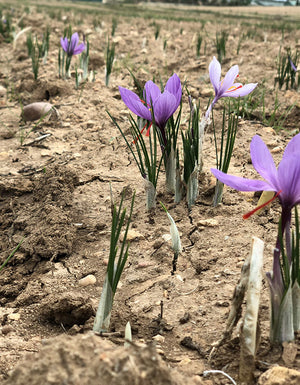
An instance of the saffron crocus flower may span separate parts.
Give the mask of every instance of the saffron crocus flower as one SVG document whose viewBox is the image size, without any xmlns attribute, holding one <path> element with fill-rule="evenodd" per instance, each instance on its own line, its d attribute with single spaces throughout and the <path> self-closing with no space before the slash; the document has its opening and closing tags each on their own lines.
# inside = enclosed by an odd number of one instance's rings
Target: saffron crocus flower
<svg viewBox="0 0 300 385">
<path fill-rule="evenodd" d="M 221 66 L 218 60 L 214 57 L 209 66 L 210 79 L 215 91 L 215 96 L 212 102 L 206 112 L 205 117 L 208 118 L 212 109 L 214 105 L 220 98 L 225 97 L 242 97 L 247 95 L 253 91 L 257 85 L 257 83 L 252 83 L 244 85 L 238 83 L 234 83 L 235 79 L 238 77 L 239 71 L 238 65 L 234 65 L 226 74 L 223 80 L 220 82 L 221 74 Z"/>
<path fill-rule="evenodd" d="M 61 45 L 63 49 L 67 54 L 70 57 L 82 53 L 86 47 L 84 43 L 77 44 L 79 43 L 79 36 L 77 32 L 73 33 L 70 40 L 70 42 L 67 37 L 61 38 Z"/>
<path fill-rule="evenodd" d="M 296 204 L 300 203 L 300 154 L 299 150 L 300 146 L 300 134 L 297 134 L 288 144 L 286 148 L 282 159 L 277 170 L 270 152 L 265 144 L 259 136 L 255 135 L 252 140 L 250 146 L 250 152 L 253 166 L 256 170 L 265 180 L 253 180 L 230 175 L 216 169 L 211 169 L 212 173 L 223 183 L 231 187 L 241 191 L 272 191 L 277 192 L 283 211 L 290 211 Z"/>
<path fill-rule="evenodd" d="M 300 134 L 297 134 L 288 144 L 285 150 L 281 161 L 277 169 L 270 153 L 266 146 L 260 137 L 256 135 L 251 142 L 250 148 L 252 163 L 257 172 L 264 178 L 264 181 L 260 180 L 254 180 L 228 175 L 216 169 L 211 169 L 212 173 L 222 182 L 240 191 L 254 191 L 259 190 L 272 191 L 276 192 L 275 197 L 268 202 L 252 211 L 251 213 L 264 206 L 278 196 L 282 209 L 280 230 L 277 237 L 276 247 L 273 254 L 273 267 L 272 272 L 268 272 L 267 276 L 270 288 L 272 308 L 271 327 L 271 340 L 280 342 L 293 339 L 294 334 L 293 327 L 293 314 L 290 314 L 290 310 L 286 310 L 286 300 L 289 289 L 289 283 L 284 282 L 283 274 L 281 268 L 284 258 L 281 254 L 282 242 L 285 235 L 285 245 L 288 267 L 286 267 L 286 273 L 290 276 L 292 261 L 292 251 L 290 231 L 291 221 L 291 211 L 293 207 L 300 203 Z M 296 300 L 295 309 L 300 304 Z"/>
<path fill-rule="evenodd" d="M 123 87 L 119 87 L 122 100 L 131 111 L 138 116 L 148 121 L 152 121 L 152 115 L 154 116 L 155 124 L 164 135 L 164 130 L 167 122 L 177 109 L 181 101 L 182 92 L 180 78 L 174 73 L 167 82 L 163 92 L 161 92 L 158 86 L 151 81 L 146 82 L 143 94 L 145 100 L 141 100 L 139 96 L 133 92 Z M 153 107 L 153 111 L 151 111 L 151 106 Z"/>
</svg>

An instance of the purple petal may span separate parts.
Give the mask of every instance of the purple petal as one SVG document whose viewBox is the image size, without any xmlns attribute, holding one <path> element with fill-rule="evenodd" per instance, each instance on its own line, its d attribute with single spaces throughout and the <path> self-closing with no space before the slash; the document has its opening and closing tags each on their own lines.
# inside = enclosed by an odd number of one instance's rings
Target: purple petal
<svg viewBox="0 0 300 385">
<path fill-rule="evenodd" d="M 292 138 L 286 147 L 285 151 L 284 152 L 283 158 L 284 158 L 295 152 L 299 153 L 300 149 L 300 133 L 298 134 Z"/>
<path fill-rule="evenodd" d="M 79 36 L 77 32 L 75 32 L 72 36 L 70 42 L 69 53 L 73 55 L 76 47 L 78 44 L 79 40 Z"/>
<path fill-rule="evenodd" d="M 73 55 L 75 55 L 82 53 L 86 48 L 86 45 L 83 43 L 79 44 L 75 49 L 74 48 Z"/>
<path fill-rule="evenodd" d="M 149 121 L 153 120 L 152 119 L 151 113 L 147 107 L 146 107 L 135 93 L 125 88 L 119 86 L 119 90 L 121 95 L 121 97 L 126 106 L 135 114 Z"/>
<path fill-rule="evenodd" d="M 160 129 L 164 129 L 166 124 L 168 120 L 171 116 L 176 110 L 178 106 L 177 102 L 176 97 L 167 91 L 164 91 L 156 100 L 153 106 L 155 122 Z"/>
<path fill-rule="evenodd" d="M 215 94 L 217 94 L 220 86 L 221 70 L 221 66 L 218 60 L 214 57 L 209 66 L 209 71 L 210 79 L 215 91 Z"/>
<path fill-rule="evenodd" d="M 300 202 L 300 157 L 299 153 L 293 153 L 288 156 L 283 158 L 278 167 L 278 180 L 279 186 L 282 191 L 280 195 L 280 199 L 286 204 L 292 207 Z"/>
<path fill-rule="evenodd" d="M 61 36 L 60 42 L 62 47 L 65 52 L 68 52 L 68 41 L 67 37 L 63 38 Z"/>
<path fill-rule="evenodd" d="M 239 177 L 226 174 L 219 170 L 215 169 L 211 169 L 211 171 L 217 179 L 221 181 L 223 183 L 237 190 L 242 191 L 274 191 L 274 188 L 266 182 L 259 180 L 253 180 Z"/>
<path fill-rule="evenodd" d="M 147 81 L 144 88 L 144 98 L 146 98 L 147 105 L 150 107 L 152 102 L 153 105 L 156 100 L 161 94 L 161 92 L 158 86 L 152 81 Z"/>
<path fill-rule="evenodd" d="M 179 106 L 181 99 L 182 95 L 182 91 L 181 84 L 179 77 L 178 78 L 177 74 L 173 74 L 169 79 L 166 84 L 165 89 L 165 91 L 167 91 L 174 95 Z"/>
<path fill-rule="evenodd" d="M 279 188 L 277 172 L 275 164 L 271 154 L 267 147 L 259 135 L 255 135 L 252 140 L 250 146 L 250 152 L 253 166 L 256 170 L 269 184 L 273 186 L 273 191 L 279 191 Z"/>
<path fill-rule="evenodd" d="M 292 61 L 291 57 L 289 57 L 289 61 L 292 69 L 293 69 L 293 71 L 297 72 L 297 68 L 293 62 Z"/>
<path fill-rule="evenodd" d="M 224 78 L 219 89 L 219 97 L 221 97 L 227 92 L 230 87 L 232 87 L 237 76 L 239 71 L 238 65 L 235 65 L 229 69 Z"/>
<path fill-rule="evenodd" d="M 243 86 L 242 87 L 232 91 L 228 91 L 222 94 L 223 97 L 242 97 L 247 95 L 253 91 L 256 88 L 257 84 L 258 83 L 250 83 Z M 238 86 L 241 85 L 236 83 L 232 85 L 234 86 Z"/>
<path fill-rule="evenodd" d="M 210 115 L 213 105 L 213 103 L 211 103 L 208 108 L 205 114 L 205 118 L 208 119 Z"/>
</svg>

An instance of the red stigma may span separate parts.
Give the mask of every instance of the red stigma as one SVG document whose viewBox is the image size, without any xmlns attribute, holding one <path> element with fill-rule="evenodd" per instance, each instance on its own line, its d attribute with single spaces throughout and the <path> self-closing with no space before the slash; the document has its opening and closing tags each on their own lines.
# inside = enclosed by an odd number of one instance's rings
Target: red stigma
<svg viewBox="0 0 300 385">
<path fill-rule="evenodd" d="M 140 132 L 140 133 L 137 137 L 137 138 L 131 143 L 136 144 L 138 140 L 144 131 L 148 124 L 148 122 L 146 122 L 146 123 Z M 150 129 L 152 125 L 152 122 L 151 122 L 147 130 L 146 135 L 147 136 L 151 135 L 150 134 Z"/>
<path fill-rule="evenodd" d="M 257 207 L 253 210 L 243 215 L 243 219 L 247 219 L 251 216 L 256 212 L 262 208 L 266 206 L 276 199 L 282 191 L 281 189 L 280 191 L 275 194 L 274 197 L 269 200 L 261 205 Z"/>
<path fill-rule="evenodd" d="M 242 85 L 237 86 L 239 87 L 232 86 L 232 89 L 230 89 L 226 92 L 230 92 L 235 91 L 243 87 Z"/>
</svg>

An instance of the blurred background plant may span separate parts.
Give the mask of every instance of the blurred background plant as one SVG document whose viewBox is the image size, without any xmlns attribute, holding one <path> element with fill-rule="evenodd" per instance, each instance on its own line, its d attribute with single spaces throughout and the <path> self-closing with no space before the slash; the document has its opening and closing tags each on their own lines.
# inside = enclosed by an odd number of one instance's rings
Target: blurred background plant
<svg viewBox="0 0 300 385">
<path fill-rule="evenodd" d="M 197 35 L 196 51 L 196 55 L 198 59 L 200 57 L 200 53 L 202 42 L 202 36 L 199 32 Z"/>
<path fill-rule="evenodd" d="M 31 31 L 27 36 L 26 42 L 28 55 L 31 59 L 32 63 L 32 70 L 34 75 L 34 79 L 37 81 L 40 61 L 41 58 L 43 60 L 43 64 L 46 64 L 49 50 L 50 31 L 50 27 L 48 26 L 47 25 L 46 31 L 42 36 L 42 42 L 40 43 L 37 36 L 33 37 Z"/>
<path fill-rule="evenodd" d="M 105 56 L 106 58 L 105 62 L 106 64 L 105 79 L 105 83 L 108 88 L 109 85 L 110 77 L 112 70 L 115 57 L 115 43 L 110 43 L 110 40 L 108 36 L 107 41 L 106 48 L 106 52 Z"/>
<path fill-rule="evenodd" d="M 298 89 L 300 84 L 300 76 L 298 71 L 297 71 L 297 67 L 299 56 L 299 52 L 292 53 L 291 48 L 286 48 L 284 54 L 282 51 L 280 46 L 279 52 L 277 58 L 277 75 L 274 80 L 274 87 L 278 84 L 278 88 L 281 89 L 285 85 L 286 90 L 290 88 L 293 89 Z M 297 77 L 297 72 L 298 72 L 298 76 Z"/>
<path fill-rule="evenodd" d="M 217 52 L 218 60 L 221 64 L 226 55 L 226 45 L 228 38 L 229 35 L 228 34 L 226 31 L 216 32 L 215 45 Z"/>
<path fill-rule="evenodd" d="M 115 34 L 117 27 L 118 23 L 118 20 L 114 17 L 112 20 L 112 25 L 111 36 L 113 37 Z"/>
<path fill-rule="evenodd" d="M 64 29 L 64 36 L 60 39 L 61 47 L 59 50 L 58 58 L 59 76 L 63 78 L 63 79 L 70 78 L 70 68 L 72 57 L 76 55 L 80 54 L 87 49 L 85 42 L 79 43 L 79 37 L 78 32 L 72 33 L 72 28 L 70 24 L 69 27 Z M 86 59 L 87 64 L 88 66 L 88 59 Z"/>
<path fill-rule="evenodd" d="M 222 172 L 227 173 L 230 163 L 234 147 L 238 124 L 239 116 L 239 97 L 236 108 L 233 110 L 229 101 L 226 108 L 226 104 L 223 109 L 223 115 L 221 131 L 220 140 L 219 145 L 218 143 L 217 132 L 214 118 L 212 113 L 212 120 L 214 137 L 214 141 L 216 156 L 216 168 Z M 222 199 L 224 184 L 217 179 L 213 204 L 214 207 L 220 203 Z"/>
<path fill-rule="evenodd" d="M 13 33 L 15 29 L 12 24 L 11 17 L 10 13 L 6 13 L 5 16 L 2 12 L 2 10 L 0 10 L 0 34 L 2 35 L 3 39 L 6 43 L 10 43 L 13 39 Z"/>
</svg>

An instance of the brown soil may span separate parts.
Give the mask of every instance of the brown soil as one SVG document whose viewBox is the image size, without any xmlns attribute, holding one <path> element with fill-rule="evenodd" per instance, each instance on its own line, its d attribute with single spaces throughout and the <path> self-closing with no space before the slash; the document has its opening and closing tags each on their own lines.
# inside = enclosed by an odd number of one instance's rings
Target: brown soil
<svg viewBox="0 0 300 385">
<path fill-rule="evenodd" d="M 186 82 L 191 95 L 200 100 L 203 114 L 212 90 L 208 74 L 208 66 L 215 53 L 214 41 L 216 32 L 225 29 L 229 34 L 226 57 L 222 65 L 223 75 L 234 63 L 239 65 L 241 83 L 258 82 L 260 87 L 264 87 L 267 116 L 273 113 L 276 92 L 273 87 L 279 46 L 298 48 L 299 31 L 286 29 L 283 37 L 281 28 L 263 27 L 255 16 L 258 9 L 251 8 L 252 27 L 245 26 L 242 19 L 222 18 L 222 11 L 228 15 L 236 9 L 217 8 L 218 15 L 204 14 L 202 23 L 194 21 L 154 20 L 161 26 L 159 38 L 155 41 L 153 21 L 148 18 L 120 16 L 120 7 L 102 14 L 96 6 L 89 4 L 86 9 L 96 9 L 98 14 L 60 9 L 61 3 L 52 8 L 30 6 L 30 13 L 24 16 L 24 27 L 32 25 L 32 32 L 40 37 L 48 24 L 51 29 L 48 63 L 40 67 L 38 82 L 34 81 L 23 35 L 13 52 L 12 44 L 1 43 L 0 83 L 7 90 L 1 95 L 0 168 L 1 213 L 0 256 L 1 264 L 24 237 L 23 243 L 10 262 L 0 274 L 0 317 L 2 332 L 0 336 L 0 380 L 8 384 L 60 384 L 68 377 L 70 384 L 79 384 L 78 378 L 88 376 L 81 384 L 94 384 L 96 376 L 103 376 L 105 384 L 181 384 L 185 376 L 191 383 L 228 384 L 228 380 L 218 375 L 201 379 L 203 371 L 209 369 L 224 370 L 238 381 L 239 351 L 238 331 L 209 358 L 213 343 L 221 338 L 229 311 L 233 291 L 239 279 L 241 267 L 250 250 L 252 234 L 265 241 L 265 272 L 272 267 L 272 247 L 275 241 L 280 207 L 275 203 L 261 215 L 244 221 L 241 215 L 254 208 L 258 198 L 256 194 L 238 192 L 225 187 L 223 201 L 217 208 L 212 207 L 213 188 L 216 182 L 209 169 L 215 166 L 215 153 L 211 126 L 206 133 L 204 147 L 204 168 L 199 180 L 200 190 L 196 205 L 189 211 L 185 202 L 175 205 L 172 196 L 165 191 L 163 172 L 158 185 L 158 200 L 167 206 L 180 231 L 183 250 L 178 259 L 177 275 L 171 275 L 173 254 L 170 243 L 162 237 L 169 232 L 169 220 L 159 204 L 152 215 L 146 212 L 143 181 L 123 139 L 107 114 L 107 109 L 125 131 L 129 127 L 128 110 L 120 98 L 118 86 L 134 89 L 132 79 L 126 67 L 130 68 L 141 83 L 154 78 L 164 84 L 174 71 Z M 129 258 L 116 294 L 111 321 L 111 341 L 104 341 L 98 336 L 89 336 L 103 284 L 109 250 L 111 214 L 110 183 L 116 203 L 125 191 L 125 205 L 129 208 L 132 192 L 137 190 L 131 228 L 135 231 L 130 247 Z M 240 119 L 230 173 L 247 177 L 256 177 L 249 154 L 249 144 L 253 135 L 259 134 L 271 150 L 278 164 L 288 139 L 299 131 L 300 97 L 295 90 L 277 90 L 280 107 L 277 118 L 295 102 L 295 107 L 280 131 L 261 122 L 261 108 L 254 111 L 249 120 Z M 69 22 L 78 33 L 89 33 L 90 49 L 90 69 L 96 71 L 96 80 L 76 90 L 74 79 L 62 80 L 58 78 L 57 63 L 59 40 Z M 290 361 L 282 359 L 282 348 L 269 345 L 270 311 L 268 285 L 264 280 L 260 318 L 262 336 L 257 357 L 255 378 L 277 363 L 295 370 L 300 368 L 300 354 Z M 21 122 L 20 102 L 24 105 L 38 101 L 48 101 L 56 106 L 58 114 L 38 124 Z M 104 85 L 104 51 L 107 34 L 111 31 L 112 17 L 117 17 L 118 23 L 114 40 L 116 44 L 116 59 L 108 88 Z M 122 333 L 128 320 L 132 324 L 134 345 L 124 354 Z M 120 380 L 114 371 L 118 365 L 126 371 L 130 360 L 131 380 Z M 187 129 L 188 106 L 187 95 L 184 91 L 182 129 Z M 96 284 L 82 287 L 80 279 L 90 274 L 96 276 Z M 242 42 L 239 55 L 237 51 L 239 36 L 252 28 L 252 36 Z M 203 34 L 201 57 L 196 57 L 197 32 Z M 28 361 L 10 374 L 27 352 L 37 352 Z M 276 15 L 279 24 L 285 20 L 288 8 L 278 8 Z M 219 102 L 215 109 L 216 121 L 221 121 L 223 103 Z M 17 20 L 24 11 L 15 3 L 13 21 Z M 150 356 L 157 364 L 156 368 L 143 369 Z M 164 363 L 157 355 L 155 348 L 142 345 L 154 340 Z M 45 134 L 51 134 L 42 141 L 33 141 Z M 108 378 L 99 369 L 107 367 Z M 59 15 L 68 17 L 66 22 L 59 20 Z M 52 372 L 49 368 L 50 363 L 58 368 Z M 296 12 L 291 11 L 292 18 L 300 17 Z M 107 357 L 99 355 L 101 350 L 107 352 Z M 20 139 L 22 132 L 25 139 L 21 146 Z M 159 317 L 163 305 L 163 322 Z M 153 377 L 156 369 L 161 377 Z M 177 369 L 169 373 L 167 367 Z M 166 38 L 167 48 L 162 50 Z"/>
</svg>

